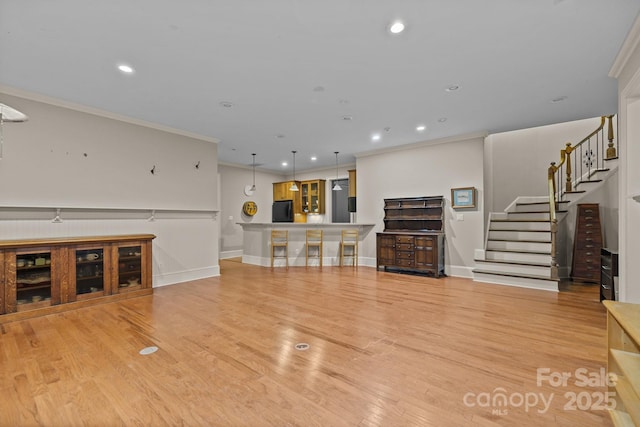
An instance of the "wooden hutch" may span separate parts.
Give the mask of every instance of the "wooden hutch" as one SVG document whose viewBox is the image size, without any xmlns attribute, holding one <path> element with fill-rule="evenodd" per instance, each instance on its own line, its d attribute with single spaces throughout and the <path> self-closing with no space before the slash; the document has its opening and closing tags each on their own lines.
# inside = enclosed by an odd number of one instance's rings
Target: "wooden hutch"
<svg viewBox="0 0 640 427">
<path fill-rule="evenodd" d="M 377 234 L 377 268 L 383 267 L 385 271 L 411 272 L 426 273 L 438 277 L 444 275 L 444 200 L 441 195 L 431 197 L 397 198 L 384 200 L 384 231 Z"/>
</svg>

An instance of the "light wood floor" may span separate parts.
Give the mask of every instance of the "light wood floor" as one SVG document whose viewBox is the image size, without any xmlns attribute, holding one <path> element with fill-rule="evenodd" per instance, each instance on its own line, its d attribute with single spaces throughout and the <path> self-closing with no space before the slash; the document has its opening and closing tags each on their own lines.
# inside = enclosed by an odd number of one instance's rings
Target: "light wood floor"
<svg viewBox="0 0 640 427">
<path fill-rule="evenodd" d="M 603 387 L 577 387 L 573 375 L 564 386 L 537 385 L 536 369 L 573 373 L 583 367 L 590 375 L 606 367 L 605 311 L 598 299 L 596 286 L 572 285 L 567 292 L 555 293 L 475 283 L 466 279 L 446 278 L 438 279 L 379 272 L 372 268 L 263 268 L 222 260 L 222 277 L 158 288 L 153 295 L 2 325 L 0 331 L 0 426 L 118 426 L 188 425 L 193 426 L 588 426 L 611 425 L 606 411 L 568 410 L 571 394 L 587 393 L 594 404 Z M 535 395 L 553 399 L 547 412 L 542 402 L 526 410 L 519 399 Z M 492 406 L 489 400 L 502 392 L 512 400 L 507 406 Z M 159 352 L 144 356 L 137 353 L 146 346 L 159 346 Z M 308 351 L 295 350 L 296 343 L 309 343 Z"/>
</svg>

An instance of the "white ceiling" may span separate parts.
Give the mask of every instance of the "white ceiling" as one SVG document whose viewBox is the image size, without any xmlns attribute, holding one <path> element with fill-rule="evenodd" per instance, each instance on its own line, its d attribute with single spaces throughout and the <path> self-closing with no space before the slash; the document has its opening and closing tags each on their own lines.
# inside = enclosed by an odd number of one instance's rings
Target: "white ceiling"
<svg viewBox="0 0 640 427">
<path fill-rule="evenodd" d="M 181 1 L 153 0 L 0 0 L 0 84 L 10 87 L 218 139 L 220 161 L 249 165 L 253 151 L 264 169 L 287 171 L 291 169 L 291 150 L 297 150 L 296 170 L 335 166 L 334 150 L 340 152 L 340 163 L 353 163 L 355 153 L 480 131 L 499 132 L 614 113 L 617 109 L 617 83 L 606 75 L 640 8 L 639 0 L 189 0 Z M 389 23 L 398 18 L 406 23 L 406 31 L 396 36 L 388 32 Z M 135 67 L 135 74 L 125 76 L 115 68 L 122 62 Z M 378 142 L 370 140 L 376 131 L 383 135 Z M 428 126 L 423 133 L 415 131 L 419 123 Z M 445 91 L 451 85 L 460 85 L 459 91 Z M 232 102 L 230 109 L 220 103 Z"/>
</svg>

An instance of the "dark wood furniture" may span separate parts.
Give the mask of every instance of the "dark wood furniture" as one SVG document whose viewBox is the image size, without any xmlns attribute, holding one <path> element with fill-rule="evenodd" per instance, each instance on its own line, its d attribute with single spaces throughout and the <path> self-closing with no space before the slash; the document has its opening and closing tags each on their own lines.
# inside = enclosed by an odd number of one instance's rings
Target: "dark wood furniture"
<svg viewBox="0 0 640 427">
<path fill-rule="evenodd" d="M 383 267 L 385 271 L 412 272 L 426 273 L 438 277 L 444 275 L 444 200 L 442 196 L 433 197 L 397 198 L 384 200 L 384 231 L 377 234 L 377 268 Z"/>
<path fill-rule="evenodd" d="M 578 204 L 572 266 L 572 272 L 571 276 L 573 280 L 596 283 L 600 282 L 600 252 L 602 245 L 602 234 L 598 204 Z"/>
<path fill-rule="evenodd" d="M 606 248 L 601 248 L 600 257 L 601 261 L 600 272 L 600 300 L 617 300 L 616 293 L 618 270 L 618 253 Z"/>
<path fill-rule="evenodd" d="M 156 236 L 149 234 L 134 235 L 60 238 L 0 241 L 0 323 L 38 316 L 108 301 L 152 293 L 152 240 Z"/>
</svg>

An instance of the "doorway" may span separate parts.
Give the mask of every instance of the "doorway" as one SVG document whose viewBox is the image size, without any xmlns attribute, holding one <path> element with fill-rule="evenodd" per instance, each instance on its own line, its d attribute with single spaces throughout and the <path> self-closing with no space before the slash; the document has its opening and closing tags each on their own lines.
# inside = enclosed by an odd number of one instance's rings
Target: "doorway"
<svg viewBox="0 0 640 427">
<path fill-rule="evenodd" d="M 350 223 L 350 214 L 348 210 L 348 197 L 349 179 L 338 179 L 336 180 L 332 180 L 331 188 L 333 188 L 336 183 L 343 189 L 339 191 L 332 191 L 332 223 Z"/>
</svg>

